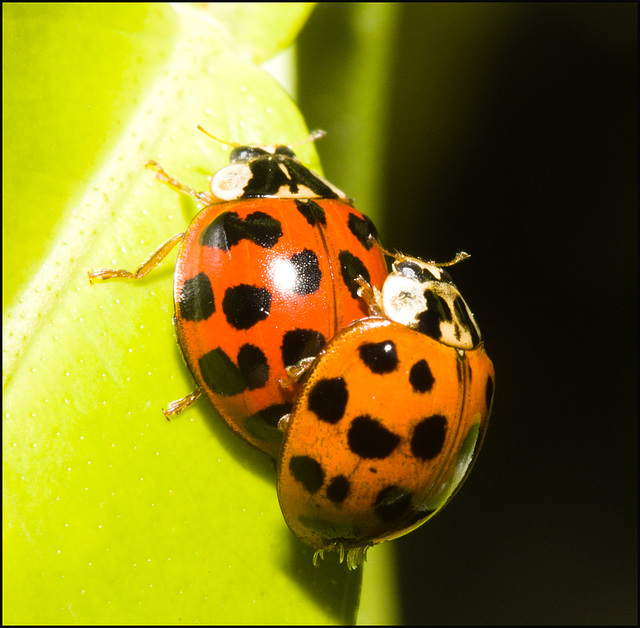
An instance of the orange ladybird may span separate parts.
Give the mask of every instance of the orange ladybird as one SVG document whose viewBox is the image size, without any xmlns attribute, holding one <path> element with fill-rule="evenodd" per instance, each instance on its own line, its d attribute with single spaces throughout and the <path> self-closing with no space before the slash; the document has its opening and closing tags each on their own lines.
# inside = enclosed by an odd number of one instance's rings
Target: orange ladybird
<svg viewBox="0 0 640 628">
<path fill-rule="evenodd" d="M 278 463 L 278 495 L 285 520 L 296 536 L 317 550 L 315 558 L 325 550 L 346 551 L 348 567 L 355 568 L 361 563 L 369 546 L 404 535 L 429 519 L 449 501 L 467 476 L 481 446 L 491 411 L 494 387 L 494 368 L 486 353 L 475 320 L 447 272 L 439 266 L 399 255 L 381 292 L 361 281 L 363 293 L 375 315 L 355 322 L 341 332 L 324 348 L 306 374 L 287 425 L 282 451 Z"/>
<path fill-rule="evenodd" d="M 230 163 L 211 178 L 210 193 L 196 192 L 165 173 L 155 162 L 150 163 L 158 178 L 177 191 L 191 195 L 204 205 L 186 232 L 168 240 L 136 272 L 100 270 L 89 273 L 90 279 L 141 278 L 160 262 L 176 244 L 181 243 L 174 274 L 175 323 L 179 344 L 197 385 L 197 391 L 167 407 L 166 416 L 182 411 L 203 392 L 235 433 L 271 456 L 277 456 L 283 435 L 277 425 L 283 416 L 290 414 L 297 384 L 284 388 L 280 384 L 288 369 L 313 358 L 338 331 L 367 313 L 366 303 L 357 295 L 361 279 L 380 287 L 388 273 L 382 251 L 376 246 L 377 232 L 371 220 L 354 208 L 345 194 L 303 165 L 288 146 L 237 146 L 231 153 Z"/>
</svg>

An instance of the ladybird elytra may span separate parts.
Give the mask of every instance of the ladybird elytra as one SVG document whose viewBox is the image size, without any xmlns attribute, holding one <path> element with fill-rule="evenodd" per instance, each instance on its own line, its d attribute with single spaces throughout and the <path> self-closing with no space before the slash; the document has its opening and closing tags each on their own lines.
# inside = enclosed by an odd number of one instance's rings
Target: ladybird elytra
<svg viewBox="0 0 640 628">
<path fill-rule="evenodd" d="M 287 369 L 316 354 L 344 326 L 366 315 L 367 305 L 358 295 L 357 277 L 363 277 L 380 287 L 387 273 L 383 257 L 371 239 L 372 225 L 360 212 L 336 199 L 270 199 L 266 213 L 264 199 L 247 199 L 208 206 L 195 218 L 183 240 L 174 273 L 175 322 L 180 345 L 199 388 L 204 392 L 235 432 L 259 448 L 275 457 L 282 437 L 278 421 L 291 411 L 296 385 L 283 389 L 279 382 L 287 377 Z"/>
<path fill-rule="evenodd" d="M 293 533 L 317 550 L 342 547 L 349 552 L 403 535 L 425 522 L 446 504 L 465 478 L 479 450 L 486 429 L 493 391 L 493 367 L 481 345 L 460 355 L 457 350 L 390 320 L 370 318 L 355 322 L 336 336 L 316 360 L 291 413 L 278 466 L 278 491 L 284 516 Z M 377 349 L 383 356 L 371 357 Z"/>
</svg>

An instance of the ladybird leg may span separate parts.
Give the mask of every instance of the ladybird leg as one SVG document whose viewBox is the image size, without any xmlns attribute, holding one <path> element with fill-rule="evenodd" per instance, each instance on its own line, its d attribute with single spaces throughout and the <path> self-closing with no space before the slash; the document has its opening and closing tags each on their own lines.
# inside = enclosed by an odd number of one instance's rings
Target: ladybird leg
<svg viewBox="0 0 640 628">
<path fill-rule="evenodd" d="M 172 189 L 180 193 L 190 196 L 203 205 L 210 205 L 220 201 L 207 192 L 198 192 L 189 186 L 184 184 L 174 177 L 171 176 L 156 162 L 152 160 L 146 164 L 146 167 L 155 171 L 157 180 L 167 185 Z"/>
<path fill-rule="evenodd" d="M 143 277 L 159 264 L 182 239 L 185 233 L 180 233 L 165 242 L 141 265 L 134 271 L 101 269 L 88 272 L 89 282 L 92 283 L 96 280 L 106 280 L 114 278 L 120 278 L 139 279 Z"/>
<path fill-rule="evenodd" d="M 321 550 L 316 550 L 313 557 L 313 567 L 317 567 L 318 562 L 318 558 L 324 560 L 324 549 L 319 549 Z"/>
<path fill-rule="evenodd" d="M 180 399 L 170 402 L 167 406 L 166 410 L 163 409 L 163 413 L 168 420 L 170 420 L 170 416 L 179 414 L 183 410 L 192 405 L 202 393 L 199 389 Z"/>
<path fill-rule="evenodd" d="M 354 279 L 358 286 L 358 296 L 364 300 L 368 307 L 370 316 L 383 316 L 383 310 L 381 292 L 373 286 L 371 286 L 363 277 L 359 276 Z"/>
<path fill-rule="evenodd" d="M 292 366 L 284 367 L 288 377 L 279 381 L 282 388 L 287 388 L 292 384 L 298 382 L 305 372 L 309 369 L 316 359 L 315 357 L 307 357 L 302 359 L 297 363 Z"/>
</svg>

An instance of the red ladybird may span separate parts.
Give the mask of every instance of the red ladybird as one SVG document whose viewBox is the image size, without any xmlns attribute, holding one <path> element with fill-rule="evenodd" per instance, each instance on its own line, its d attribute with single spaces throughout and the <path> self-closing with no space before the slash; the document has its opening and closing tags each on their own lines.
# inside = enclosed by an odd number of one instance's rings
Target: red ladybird
<svg viewBox="0 0 640 628">
<path fill-rule="evenodd" d="M 486 353 L 474 318 L 446 271 L 436 265 L 399 255 L 381 292 L 363 283 L 363 293 L 375 315 L 352 323 L 329 342 L 306 373 L 291 415 L 286 422 L 285 437 L 278 463 L 278 494 L 285 521 L 300 539 L 317 550 L 316 557 L 326 550 L 338 550 L 352 570 L 362 562 L 368 547 L 407 533 L 428 520 L 450 500 L 467 476 L 480 448 L 492 407 L 495 376 L 493 366 Z"/>
<path fill-rule="evenodd" d="M 90 279 L 141 278 L 160 262 L 178 242 L 182 241 L 174 273 L 175 324 L 180 346 L 199 389 L 168 407 L 166 415 L 177 413 L 204 393 L 233 431 L 258 448 L 276 457 L 281 441 L 280 419 L 291 411 L 296 385 L 283 388 L 279 382 L 287 377 L 287 370 L 314 357 L 339 330 L 368 313 L 366 303 L 357 295 L 361 278 L 380 287 L 388 272 L 372 221 L 353 207 L 348 197 L 328 182 L 305 167 L 288 146 L 238 146 L 231 152 L 231 163 L 212 176 L 210 193 L 198 193 L 167 175 L 157 164 L 151 162 L 159 180 L 205 204 L 184 234 L 179 234 L 160 247 L 136 272 L 100 270 L 89 273 Z"/>
</svg>

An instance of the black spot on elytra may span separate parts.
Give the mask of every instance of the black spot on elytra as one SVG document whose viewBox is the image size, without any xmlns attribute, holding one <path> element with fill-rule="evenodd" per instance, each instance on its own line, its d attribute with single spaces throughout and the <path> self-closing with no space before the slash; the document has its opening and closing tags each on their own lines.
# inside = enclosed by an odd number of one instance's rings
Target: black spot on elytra
<svg viewBox="0 0 640 628">
<path fill-rule="evenodd" d="M 345 412 L 348 399 L 348 392 L 344 378 L 339 378 L 325 379 L 321 380 L 313 385 L 308 397 L 308 408 L 320 419 L 326 422 L 334 424 L 343 418 Z"/>
<path fill-rule="evenodd" d="M 343 475 L 338 475 L 331 480 L 328 485 L 326 491 L 327 498 L 334 503 L 340 503 L 344 501 L 348 495 L 350 490 L 350 481 Z"/>
<path fill-rule="evenodd" d="M 341 272 L 345 285 L 353 298 L 358 299 L 358 285 L 354 279 L 361 277 L 366 281 L 370 283 L 370 274 L 368 270 L 360 259 L 348 251 L 344 250 L 339 252 L 339 259 Z"/>
<path fill-rule="evenodd" d="M 291 256 L 290 261 L 294 268 L 296 277 L 293 292 L 299 295 L 304 296 L 315 293 L 319 289 L 322 277 L 317 255 L 313 251 L 306 249 Z"/>
<path fill-rule="evenodd" d="M 309 225 L 313 227 L 319 225 L 326 226 L 326 215 L 324 209 L 317 203 L 309 199 L 295 199 L 295 204 L 298 210 L 303 216 Z"/>
<path fill-rule="evenodd" d="M 279 422 L 282 417 L 292 412 L 292 403 L 284 403 L 282 404 L 275 404 L 262 410 L 257 413 L 261 420 L 272 427 L 277 427 Z"/>
<path fill-rule="evenodd" d="M 283 431 L 278 428 L 278 424 L 281 418 L 286 415 L 292 412 L 292 403 L 284 403 L 282 404 L 275 404 L 264 409 L 253 415 L 244 418 L 243 423 L 243 427 L 246 434 L 262 442 L 278 444 L 282 441 L 284 435 Z"/>
<path fill-rule="evenodd" d="M 260 211 L 249 214 L 244 220 L 235 212 L 225 212 L 219 215 L 200 235 L 200 245 L 212 248 L 217 248 L 223 251 L 227 251 L 245 239 L 263 248 L 272 248 L 283 235 L 281 223 L 270 215 Z"/>
<path fill-rule="evenodd" d="M 321 333 L 315 330 L 307 329 L 295 329 L 285 333 L 281 347 L 281 352 L 283 363 L 286 367 L 294 366 L 305 358 L 315 357 L 325 344 L 325 338 Z"/>
<path fill-rule="evenodd" d="M 388 340 L 376 343 L 364 343 L 358 348 L 361 361 L 363 362 L 372 373 L 379 374 L 391 373 L 397 369 L 399 361 L 395 344 L 391 340 Z"/>
<path fill-rule="evenodd" d="M 492 405 L 494 390 L 494 382 L 492 377 L 489 377 L 486 386 L 485 395 L 487 411 L 490 411 Z"/>
<path fill-rule="evenodd" d="M 386 428 L 377 420 L 365 415 L 361 415 L 353 420 L 349 429 L 347 438 L 349 449 L 355 454 L 363 458 L 370 459 L 382 459 L 386 458 L 393 452 L 400 442 L 400 437 L 395 434 Z"/>
<path fill-rule="evenodd" d="M 263 387 L 269 378 L 269 368 L 267 359 L 261 349 L 251 344 L 245 344 L 240 348 L 237 358 L 237 364 L 220 348 L 213 349 L 199 358 L 198 365 L 201 376 L 206 385 L 213 392 L 222 396 L 231 396 L 244 392 L 247 388 L 251 390 Z"/>
<path fill-rule="evenodd" d="M 232 396 L 243 392 L 246 388 L 246 382 L 239 368 L 235 365 L 231 359 L 221 348 L 217 348 L 203 355 L 198 361 L 198 365 L 201 376 L 206 386 L 213 392 L 222 396 Z"/>
<path fill-rule="evenodd" d="M 184 319 L 190 321 L 199 321 L 208 319 L 215 311 L 214 295 L 210 281 L 208 277 L 203 271 L 191 278 L 186 280 L 183 285 L 179 298 L 179 304 L 180 316 Z"/>
<path fill-rule="evenodd" d="M 414 429 L 410 444 L 413 455 L 418 458 L 424 461 L 433 459 L 441 453 L 445 441 L 447 429 L 447 421 L 445 417 L 441 415 L 432 415 L 421 420 Z"/>
<path fill-rule="evenodd" d="M 412 387 L 415 392 L 424 393 L 429 392 L 432 388 L 435 380 L 430 368 L 426 360 L 422 359 L 417 362 L 411 367 L 409 375 L 409 381 Z"/>
<path fill-rule="evenodd" d="M 294 478 L 303 485 L 306 491 L 312 494 L 318 491 L 321 487 L 324 481 L 324 472 L 320 464 L 314 459 L 308 456 L 293 456 L 289 462 L 289 469 Z"/>
<path fill-rule="evenodd" d="M 348 220 L 348 225 L 349 229 L 362 245 L 368 250 L 373 246 L 375 240 L 377 240 L 377 231 L 375 225 L 366 215 L 358 216 L 350 212 Z"/>
<path fill-rule="evenodd" d="M 245 284 L 241 284 L 227 289 L 222 304 L 222 308 L 228 323 L 237 330 L 248 329 L 268 317 L 271 305 L 271 295 L 268 290 Z"/>
<path fill-rule="evenodd" d="M 399 487 L 393 485 L 380 490 L 374 503 L 374 513 L 384 522 L 391 522 L 396 520 L 400 517 L 410 508 L 411 504 L 412 493 Z"/>
<path fill-rule="evenodd" d="M 250 344 L 245 344 L 239 349 L 237 360 L 238 367 L 250 391 L 264 386 L 268 380 L 269 376 L 269 367 L 267 358 L 262 350 L 257 346 Z"/>
</svg>

